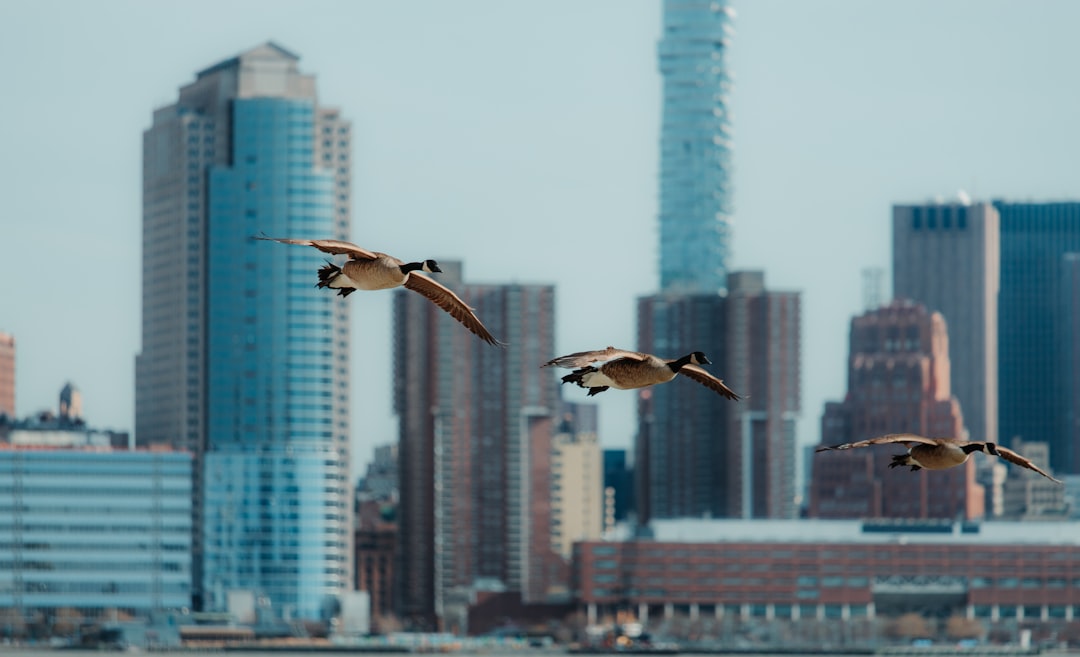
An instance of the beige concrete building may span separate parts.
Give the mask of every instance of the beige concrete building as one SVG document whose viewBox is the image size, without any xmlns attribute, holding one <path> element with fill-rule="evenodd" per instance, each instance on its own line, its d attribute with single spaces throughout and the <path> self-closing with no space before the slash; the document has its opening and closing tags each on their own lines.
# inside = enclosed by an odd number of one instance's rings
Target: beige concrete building
<svg viewBox="0 0 1080 657">
<path fill-rule="evenodd" d="M 602 452 L 597 435 L 593 433 L 574 433 L 560 430 L 553 438 L 551 468 L 552 475 L 551 496 L 551 513 L 552 517 L 551 544 L 552 550 L 564 558 L 570 560 L 574 541 L 595 540 L 601 537 L 604 525 L 605 498 L 603 480 Z"/>
<path fill-rule="evenodd" d="M 998 295 L 1000 280 L 1000 221 L 998 211 L 989 203 L 952 202 L 917 205 L 897 205 L 893 207 L 893 289 L 895 298 L 912 300 L 925 305 L 930 312 L 941 312 L 948 326 L 952 390 L 964 411 L 964 421 L 972 439 L 998 442 Z"/>
</svg>

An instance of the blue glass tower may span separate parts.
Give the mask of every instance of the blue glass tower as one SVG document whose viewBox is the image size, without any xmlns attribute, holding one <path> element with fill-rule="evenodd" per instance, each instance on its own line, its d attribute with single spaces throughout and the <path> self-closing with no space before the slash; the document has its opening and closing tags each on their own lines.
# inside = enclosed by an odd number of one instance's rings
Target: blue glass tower
<svg viewBox="0 0 1080 657">
<path fill-rule="evenodd" d="M 660 275 L 661 289 L 679 292 L 713 292 L 725 289 L 732 229 L 731 152 L 731 134 L 728 100 L 731 84 L 725 62 L 734 13 L 724 0 L 664 0 L 664 33 L 659 45 L 659 64 L 663 79 L 663 112 L 661 140 L 660 187 Z"/>
<path fill-rule="evenodd" d="M 351 492 L 348 485 L 349 453 L 347 304 L 312 285 L 321 259 L 316 251 L 250 240 L 253 235 L 348 238 L 349 223 L 349 126 L 336 111 L 317 106 L 313 77 L 298 72 L 296 56 L 270 42 L 204 70 L 182 90 L 177 104 L 158 110 L 144 141 L 144 267 L 143 350 L 137 361 L 137 441 L 144 443 L 171 443 L 196 454 L 194 606 L 224 611 L 230 593 L 243 591 L 269 601 L 275 615 L 314 619 L 334 608 L 329 599 L 351 588 Z"/>
<path fill-rule="evenodd" d="M 1079 403 L 1071 358 L 1073 346 L 1080 342 L 1076 317 L 1074 254 L 1080 253 L 1080 202 L 1047 202 L 1041 203 L 994 201 L 1000 216 L 1001 238 L 1001 273 L 999 301 L 999 438 L 1007 444 L 1016 436 L 1028 441 L 1045 441 L 1050 445 L 1050 466 L 1057 474 L 1080 474 L 1080 449 L 1076 444 L 1077 428 L 1075 410 Z"/>
</svg>

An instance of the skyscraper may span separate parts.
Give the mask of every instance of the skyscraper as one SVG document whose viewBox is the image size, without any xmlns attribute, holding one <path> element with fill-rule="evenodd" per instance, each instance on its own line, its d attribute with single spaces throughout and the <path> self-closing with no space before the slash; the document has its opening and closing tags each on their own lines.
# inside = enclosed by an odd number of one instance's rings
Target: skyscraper
<svg viewBox="0 0 1080 657">
<path fill-rule="evenodd" d="M 1062 357 L 1066 380 L 1062 391 L 1064 398 L 1064 436 L 1061 442 L 1068 447 L 1067 455 L 1058 460 L 1063 463 L 1063 471 L 1075 474 L 1080 472 L 1080 253 L 1068 253 L 1063 258 L 1064 263 L 1062 298 L 1065 319 L 1062 332 L 1059 338 L 1058 350 Z"/>
<path fill-rule="evenodd" d="M 909 300 L 898 300 L 851 320 L 848 389 L 844 402 L 827 402 L 822 419 L 822 445 L 831 445 L 857 441 L 888 433 L 913 433 L 928 436 L 961 436 L 964 422 L 959 402 L 951 393 L 948 334 L 943 316 Z M 820 518 L 932 518 L 981 517 L 983 513 L 983 490 L 975 481 L 975 460 L 947 470 L 928 472 L 888 468 L 892 454 L 902 453 L 904 447 L 896 445 L 815 454 L 810 491 L 810 516 Z"/>
<path fill-rule="evenodd" d="M 170 444 L 193 452 L 195 471 L 195 606 L 222 610 L 228 591 L 241 589 L 267 596 L 277 611 L 303 618 L 319 617 L 328 598 L 351 587 L 351 490 L 347 483 L 349 450 L 347 305 L 311 285 L 322 258 L 315 252 L 250 240 L 259 232 L 285 237 L 331 236 L 346 240 L 350 223 L 350 126 L 337 111 L 318 105 L 313 76 L 298 72 L 298 56 L 273 43 L 266 43 L 198 72 L 195 81 L 181 87 L 177 102 L 157 109 L 143 139 L 143 269 L 142 350 L 136 360 L 136 439 L 141 444 Z"/>
<path fill-rule="evenodd" d="M 1047 442 L 1050 449 L 1050 465 L 1058 474 L 1080 474 L 1080 451 L 1075 440 L 1078 430 L 1075 410 L 1080 404 L 1076 389 L 1068 382 L 1076 377 L 1067 356 L 1080 339 L 1080 322 L 1076 321 L 1075 266 L 1072 254 L 1080 253 L 1080 202 L 1023 203 L 994 201 L 1001 223 L 1001 278 L 999 302 L 999 377 L 1000 387 L 999 436 L 1006 445 L 1016 436 L 1026 441 Z"/>
<path fill-rule="evenodd" d="M 924 205 L 896 205 L 893 209 L 893 278 L 894 296 L 925 304 L 929 310 L 941 312 L 948 326 L 952 390 L 963 409 L 965 423 L 973 440 L 998 441 L 998 297 L 1000 277 L 1000 232 L 998 211 L 988 203 L 936 203 Z"/>
<path fill-rule="evenodd" d="M 725 0 L 663 0 L 663 36 L 658 46 L 659 67 L 663 77 L 663 100 L 661 140 L 659 231 L 661 289 L 673 291 L 714 293 L 724 288 L 728 268 L 732 225 L 731 158 L 731 131 L 728 104 L 731 82 L 724 57 L 730 44 L 734 13 Z"/>
<path fill-rule="evenodd" d="M 16 419 L 15 398 L 15 337 L 9 334 L 0 332 L 0 415 L 6 415 L 12 420 Z"/>
<path fill-rule="evenodd" d="M 559 413 L 557 379 L 538 366 L 554 354 L 554 287 L 547 285 L 463 285 L 460 262 L 439 261 L 444 273 L 434 275 L 461 295 L 496 337 L 509 343 L 505 350 L 484 343 L 423 297 L 403 290 L 394 297 L 395 345 L 394 406 L 399 418 L 400 495 L 399 515 L 400 559 L 400 612 L 407 627 L 422 629 L 463 629 L 469 601 L 475 591 L 492 587 L 527 593 L 533 562 L 550 554 L 550 540 L 532 540 L 538 524 L 550 523 L 550 500 L 533 498 L 539 476 L 546 491 L 550 474 L 536 456 L 550 454 L 554 417 Z"/>
<path fill-rule="evenodd" d="M 728 276 L 727 295 L 660 294 L 638 299 L 638 341 L 642 349 L 670 359 L 701 349 L 713 364 L 705 366 L 746 399 L 734 403 L 697 384 L 682 380 L 638 391 L 639 424 L 635 461 L 638 520 L 709 515 L 715 517 L 793 517 L 795 513 L 795 422 L 800 409 L 800 293 L 766 290 L 763 272 L 734 272 Z"/>
<path fill-rule="evenodd" d="M 729 516 L 748 518 L 790 518 L 796 516 L 796 424 L 801 408 L 801 293 L 766 289 L 763 271 L 733 272 L 728 278 L 727 369 L 718 371 L 744 399 L 736 404 L 731 420 L 726 454 Z"/>
<path fill-rule="evenodd" d="M 696 383 L 676 377 L 672 382 L 625 393 L 637 395 L 639 424 L 635 442 L 635 484 L 637 519 L 643 526 L 655 518 L 728 516 L 731 503 L 727 486 L 726 452 L 737 404 Z M 727 341 L 729 316 L 725 297 L 714 294 L 661 293 L 637 299 L 638 349 L 665 358 L 676 358 L 692 351 L 702 351 L 712 363 L 705 368 L 725 380 L 736 393 L 742 393 L 729 378 Z"/>
</svg>

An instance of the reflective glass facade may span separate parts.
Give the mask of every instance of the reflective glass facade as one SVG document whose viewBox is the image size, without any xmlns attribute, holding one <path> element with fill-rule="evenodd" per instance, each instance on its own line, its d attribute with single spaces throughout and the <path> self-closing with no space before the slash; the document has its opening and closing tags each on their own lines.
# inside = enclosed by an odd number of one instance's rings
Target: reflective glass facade
<svg viewBox="0 0 1080 657">
<path fill-rule="evenodd" d="M 195 81 L 181 88 L 177 103 L 154 111 L 154 125 L 144 134 L 143 347 L 136 364 L 136 440 L 140 443 L 167 443 L 192 451 L 195 463 L 193 608 L 224 611 L 230 590 L 245 590 L 268 599 L 276 615 L 312 619 L 324 617 L 330 597 L 351 588 L 351 518 L 349 514 L 348 307 L 346 300 L 313 287 L 323 259 L 317 250 L 253 240 L 252 236 L 350 239 L 350 127 L 337 110 L 317 104 L 314 77 L 300 73 L 297 55 L 268 42 L 199 72 Z"/>
<path fill-rule="evenodd" d="M 209 609 L 224 609 L 228 590 L 251 589 L 268 596 L 279 613 L 306 618 L 319 618 L 330 594 L 349 589 L 349 534 L 347 475 L 347 435 L 335 419 L 336 369 L 344 366 L 334 329 L 335 297 L 315 288 L 312 282 L 323 259 L 318 251 L 249 240 L 251 235 L 326 236 L 334 233 L 334 175 L 314 168 L 315 108 L 312 99 L 253 98 L 233 100 L 233 165 L 212 167 L 209 174 L 208 248 L 208 450 L 205 473 L 204 593 Z"/>
<path fill-rule="evenodd" d="M 663 107 L 660 174 L 660 265 L 661 287 L 667 291 L 710 292 L 725 289 L 732 228 L 731 151 L 731 131 L 728 101 L 731 85 L 725 62 L 734 12 L 721 0 L 664 0 L 664 33 L 659 45 L 659 65 L 663 78 Z"/>
<path fill-rule="evenodd" d="M 149 611 L 181 609 L 191 604 L 192 462 L 190 454 L 173 452 L 123 452 L 104 449 L 42 449 L 0 448 L 0 609 L 14 608 L 27 619 L 35 612 L 70 607 L 92 617 L 109 608 L 144 617 Z"/>
<path fill-rule="evenodd" d="M 1080 474 L 1080 451 L 1073 439 L 1077 427 L 1073 411 L 1079 403 L 1073 386 L 1068 347 L 1080 342 L 1074 312 L 1070 254 L 1080 253 L 1080 202 L 1017 203 L 994 201 L 1000 216 L 1001 240 L 1001 274 L 999 300 L 999 399 L 999 437 L 1007 445 L 1016 435 L 1027 441 L 1047 441 L 1050 446 L 1050 466 L 1058 474 Z"/>
<path fill-rule="evenodd" d="M 224 610 L 229 590 L 254 590 L 270 598 L 278 615 L 287 618 L 318 618 L 328 610 L 327 603 L 341 592 L 352 588 L 342 579 L 348 577 L 351 542 L 345 531 L 351 510 L 351 499 L 347 489 L 348 468 L 336 449 L 324 442 L 299 440 L 292 445 L 270 445 L 208 453 L 206 461 L 205 589 L 209 608 Z"/>
</svg>

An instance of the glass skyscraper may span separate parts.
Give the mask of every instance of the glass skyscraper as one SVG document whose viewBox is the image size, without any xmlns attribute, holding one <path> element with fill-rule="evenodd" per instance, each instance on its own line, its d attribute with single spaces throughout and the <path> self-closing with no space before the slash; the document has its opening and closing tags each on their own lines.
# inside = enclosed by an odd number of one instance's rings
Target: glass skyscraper
<svg viewBox="0 0 1080 657">
<path fill-rule="evenodd" d="M 295 54 L 268 42 L 199 72 L 195 81 L 181 88 L 178 102 L 155 111 L 153 124 L 144 134 L 143 345 L 136 363 L 136 440 L 141 444 L 165 443 L 188 449 L 196 456 L 194 606 L 210 610 L 224 609 L 229 591 L 244 590 L 268 598 L 279 615 L 318 619 L 328 607 L 328 598 L 351 588 L 351 491 L 347 483 L 349 451 L 347 307 L 344 300 L 314 288 L 315 273 L 322 261 L 316 251 L 250 240 L 251 236 L 348 238 L 350 219 L 350 126 L 336 111 L 317 105 L 314 77 L 299 73 Z"/>
<path fill-rule="evenodd" d="M 660 174 L 660 268 L 661 288 L 669 291 L 714 292 L 725 288 L 732 230 L 731 133 L 728 100 L 731 84 L 725 62 L 734 12 L 724 0 L 664 0 L 663 19 L 663 37 L 659 44 L 659 65 L 663 78 L 663 107 Z"/>
<path fill-rule="evenodd" d="M 1058 474 L 1080 474 L 1080 450 L 1075 441 L 1078 431 L 1075 410 L 1079 403 L 1072 364 L 1072 347 L 1080 341 L 1076 314 L 1074 259 L 1080 252 L 1080 202 L 1019 202 L 993 201 L 1000 215 L 1001 271 L 999 302 L 999 434 L 1001 441 L 1007 444 L 1016 436 L 1028 441 L 1044 441 L 1050 444 L 1050 466 Z"/>
</svg>

